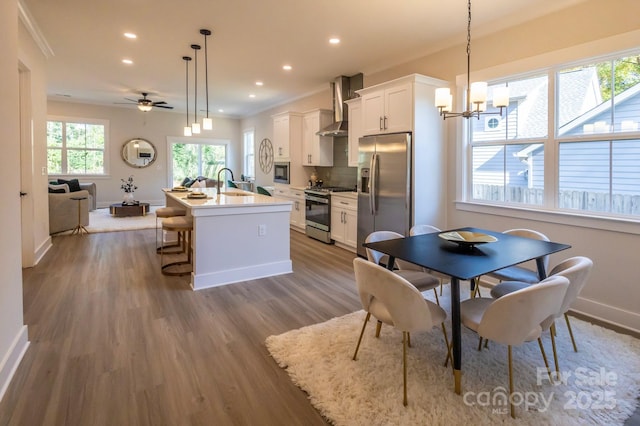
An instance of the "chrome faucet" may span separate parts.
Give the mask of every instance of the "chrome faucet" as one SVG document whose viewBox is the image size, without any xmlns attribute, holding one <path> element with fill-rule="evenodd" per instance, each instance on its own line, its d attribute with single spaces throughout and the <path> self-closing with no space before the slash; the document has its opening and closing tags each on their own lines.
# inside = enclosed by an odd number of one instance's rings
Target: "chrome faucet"
<svg viewBox="0 0 640 426">
<path fill-rule="evenodd" d="M 226 170 L 230 171 L 231 177 L 232 182 L 234 179 L 233 173 L 231 169 L 225 167 L 225 168 L 220 169 L 217 175 L 217 194 L 220 194 L 220 189 L 221 183 L 220 178 L 220 174 Z"/>
</svg>

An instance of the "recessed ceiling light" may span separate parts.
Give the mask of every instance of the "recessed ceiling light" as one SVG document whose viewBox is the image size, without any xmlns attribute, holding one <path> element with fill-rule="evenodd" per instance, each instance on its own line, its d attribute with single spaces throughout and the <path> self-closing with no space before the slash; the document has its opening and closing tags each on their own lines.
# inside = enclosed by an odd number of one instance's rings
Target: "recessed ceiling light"
<svg viewBox="0 0 640 426">
<path fill-rule="evenodd" d="M 124 59 L 123 58 L 122 63 L 129 65 L 133 64 L 133 61 L 129 59 Z"/>
<path fill-rule="evenodd" d="M 222 113 L 225 111 L 222 109 L 218 109 L 218 112 Z"/>
<path fill-rule="evenodd" d="M 264 83 L 261 81 L 256 81 L 255 84 L 257 86 L 263 86 Z"/>
<path fill-rule="evenodd" d="M 129 32 L 125 32 L 124 35 L 127 38 L 132 39 L 136 39 L 137 37 L 138 36 L 134 33 Z"/>
<path fill-rule="evenodd" d="M 285 65 L 281 68 L 284 68 L 282 69 L 288 71 L 292 70 L 292 66 L 290 65 Z"/>
<path fill-rule="evenodd" d="M 330 38 L 329 41 L 330 44 L 338 44 L 340 43 L 340 39 L 336 37 L 332 38 Z"/>
<path fill-rule="evenodd" d="M 249 96 L 250 98 L 254 98 L 257 96 L 254 94 L 250 94 Z"/>
</svg>

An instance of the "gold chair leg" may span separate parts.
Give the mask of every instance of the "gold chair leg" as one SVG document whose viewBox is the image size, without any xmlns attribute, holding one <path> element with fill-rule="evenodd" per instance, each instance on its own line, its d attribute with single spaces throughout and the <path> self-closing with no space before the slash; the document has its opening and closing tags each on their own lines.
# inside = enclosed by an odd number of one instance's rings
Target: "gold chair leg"
<svg viewBox="0 0 640 426">
<path fill-rule="evenodd" d="M 577 346 L 575 342 L 574 336 L 572 332 L 572 329 L 570 323 L 569 317 L 566 312 L 564 315 L 567 326 L 570 336 L 574 350 L 574 352 L 578 352 Z"/>
<path fill-rule="evenodd" d="M 512 399 L 513 391 L 513 380 L 512 373 L 513 375 L 512 366 L 512 349 L 511 345 L 508 345 L 508 357 L 509 379 L 509 395 L 510 409 L 510 413 L 512 418 L 515 418 L 515 408 L 513 405 Z"/>
<path fill-rule="evenodd" d="M 407 332 L 408 347 L 410 348 L 412 347 L 411 344 L 410 332 Z"/>
<path fill-rule="evenodd" d="M 487 349 L 488 349 L 488 339 L 485 339 L 484 344 L 484 348 Z"/>
<path fill-rule="evenodd" d="M 554 334 L 555 336 L 555 324 L 552 324 L 550 329 L 550 333 L 551 339 L 554 358 L 554 361 L 556 372 L 559 372 L 559 365 L 557 353 L 556 348 L 555 339 Z"/>
<path fill-rule="evenodd" d="M 403 332 L 403 388 L 404 394 L 403 405 L 406 406 L 408 405 L 407 394 L 407 341 L 408 339 L 407 332 Z"/>
<path fill-rule="evenodd" d="M 357 355 L 366 326 L 370 318 L 371 314 L 368 312 L 364 321 L 363 325 L 358 341 L 352 360 L 356 360 Z"/>
<path fill-rule="evenodd" d="M 551 371 L 549 367 L 548 361 L 541 338 L 538 338 L 538 342 L 539 346 L 544 362 L 546 368 L 549 376 L 550 382 L 550 383 L 554 383 L 551 375 Z"/>
<path fill-rule="evenodd" d="M 480 281 L 480 277 L 477 277 L 472 279 L 474 286 L 471 296 L 471 298 L 479 297 L 483 297 L 481 296 L 479 283 Z"/>
<path fill-rule="evenodd" d="M 443 294 L 443 280 L 442 278 L 438 279 L 440 280 L 440 296 L 444 295 Z"/>
<path fill-rule="evenodd" d="M 375 337 L 378 338 L 379 338 L 381 330 L 382 322 L 378 320 L 376 326 L 376 332 Z"/>
<path fill-rule="evenodd" d="M 436 288 L 433 289 L 437 305 L 440 306 L 439 300 Z"/>
<path fill-rule="evenodd" d="M 445 368 L 448 364 L 448 362 L 450 359 L 452 360 L 451 348 L 449 342 L 444 322 L 441 324 L 444 338 L 447 349 L 447 357 L 444 364 Z M 453 360 L 451 365 L 453 371 Z"/>
<path fill-rule="evenodd" d="M 479 340 L 478 349 L 476 350 L 481 351 L 482 347 L 482 343 L 483 339 L 482 336 L 479 336 Z"/>
</svg>

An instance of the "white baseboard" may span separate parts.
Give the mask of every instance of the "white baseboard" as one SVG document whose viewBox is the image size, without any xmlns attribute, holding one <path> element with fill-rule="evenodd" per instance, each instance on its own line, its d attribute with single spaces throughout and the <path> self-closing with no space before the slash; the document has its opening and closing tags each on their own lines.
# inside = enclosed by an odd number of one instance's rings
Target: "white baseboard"
<svg viewBox="0 0 640 426">
<path fill-rule="evenodd" d="M 287 274 L 292 272 L 292 263 L 289 259 L 285 261 L 281 261 L 247 267 L 211 272 L 199 275 L 192 275 L 192 279 L 191 286 L 193 290 L 198 290 L 220 286 L 277 275 Z"/>
<path fill-rule="evenodd" d="M 609 305 L 593 300 L 587 299 L 582 297 L 578 297 L 571 307 L 570 311 L 583 315 L 592 319 L 631 331 L 636 333 L 640 333 L 640 314 Z M 484 276 L 481 280 L 481 287 L 490 288 L 494 286 L 497 282 L 491 281 L 491 279 L 486 280 Z"/>
<path fill-rule="evenodd" d="M 34 266 L 38 264 L 49 250 L 52 246 L 52 241 L 51 236 L 48 236 L 45 240 L 36 250 L 34 254 Z"/>
<path fill-rule="evenodd" d="M 10 382 L 22 359 L 29 345 L 28 336 L 28 329 L 26 325 L 23 325 L 20 329 L 7 353 L 5 355 L 0 364 L 0 401 L 1 401 L 8 387 Z"/>
<path fill-rule="evenodd" d="M 571 307 L 571 311 L 581 314 L 599 321 L 611 324 L 636 333 L 640 333 L 640 313 L 629 311 L 592 300 L 579 297 Z"/>
</svg>

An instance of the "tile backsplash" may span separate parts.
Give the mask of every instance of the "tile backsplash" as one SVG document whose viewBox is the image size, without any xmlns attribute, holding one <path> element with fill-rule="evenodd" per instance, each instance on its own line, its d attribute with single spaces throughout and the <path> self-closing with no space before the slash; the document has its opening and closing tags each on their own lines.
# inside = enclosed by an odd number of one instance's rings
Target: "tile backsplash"
<svg viewBox="0 0 640 426">
<path fill-rule="evenodd" d="M 346 187 L 355 189 L 357 178 L 357 167 L 348 167 L 348 137 L 335 137 L 333 151 L 333 167 L 315 167 L 318 178 L 323 180 L 325 186 L 335 186 Z"/>
</svg>

